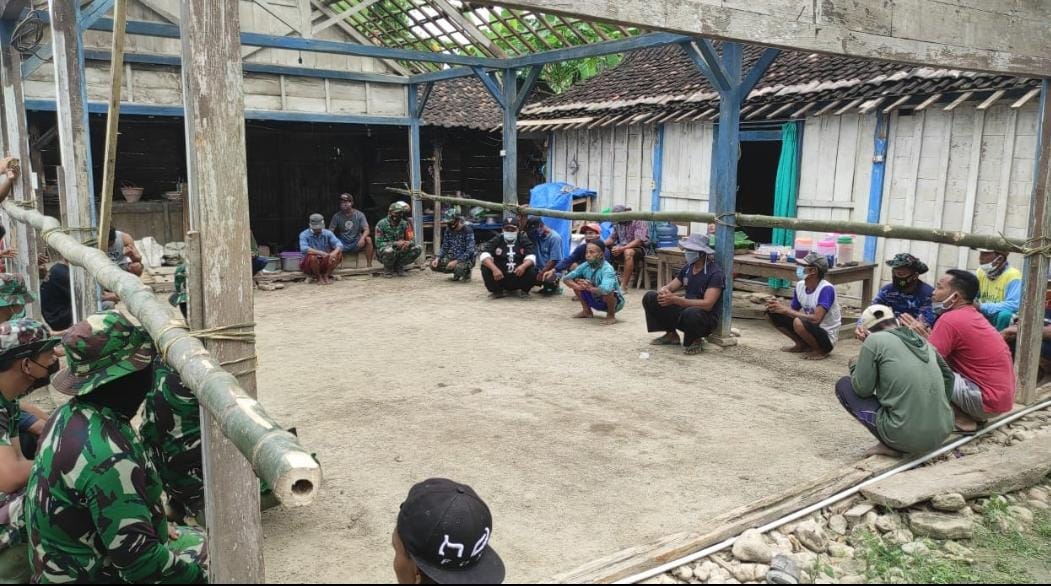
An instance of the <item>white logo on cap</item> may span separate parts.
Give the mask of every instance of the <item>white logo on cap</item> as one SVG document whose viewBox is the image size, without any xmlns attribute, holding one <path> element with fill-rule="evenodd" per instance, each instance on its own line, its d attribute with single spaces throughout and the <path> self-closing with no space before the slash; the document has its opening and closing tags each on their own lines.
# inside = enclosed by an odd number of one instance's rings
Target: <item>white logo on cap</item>
<svg viewBox="0 0 1051 586">
<path fill-rule="evenodd" d="M 458 544 L 450 541 L 449 535 L 445 534 L 443 543 L 438 550 L 438 556 L 446 557 L 445 550 L 446 547 L 457 550 L 457 558 L 462 558 L 465 547 L 463 544 Z M 443 565 L 447 561 L 443 560 Z"/>
<path fill-rule="evenodd" d="M 484 550 L 487 545 L 491 535 L 490 529 L 486 526 L 484 533 L 475 545 L 472 551 L 471 556 L 472 558 L 480 554 Z"/>
</svg>

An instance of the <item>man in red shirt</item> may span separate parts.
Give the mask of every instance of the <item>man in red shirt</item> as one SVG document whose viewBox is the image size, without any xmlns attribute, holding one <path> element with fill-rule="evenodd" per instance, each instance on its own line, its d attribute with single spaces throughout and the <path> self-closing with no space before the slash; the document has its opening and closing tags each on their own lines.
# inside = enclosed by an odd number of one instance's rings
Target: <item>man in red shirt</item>
<svg viewBox="0 0 1051 586">
<path fill-rule="evenodd" d="M 974 303 L 979 293 L 978 277 L 964 270 L 950 270 L 938 280 L 932 298 L 934 309 L 940 316 L 929 334 L 924 324 L 908 316 L 901 320 L 920 334 L 928 336 L 929 341 L 942 356 L 956 375 L 952 398 L 958 431 L 974 431 L 978 424 L 996 415 L 1008 412 L 1012 409 L 1016 390 L 1015 375 L 1010 351 L 1002 336 L 980 313 Z"/>
</svg>

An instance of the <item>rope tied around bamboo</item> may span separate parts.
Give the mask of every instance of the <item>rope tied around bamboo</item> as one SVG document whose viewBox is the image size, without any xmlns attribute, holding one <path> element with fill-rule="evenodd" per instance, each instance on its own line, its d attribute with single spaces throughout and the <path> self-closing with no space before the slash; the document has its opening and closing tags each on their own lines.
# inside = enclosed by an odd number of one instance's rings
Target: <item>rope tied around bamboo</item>
<svg viewBox="0 0 1051 586">
<path fill-rule="evenodd" d="M 731 212 L 712 213 L 704 212 L 637 211 L 617 212 L 572 212 L 528 207 L 520 204 L 506 204 L 467 198 L 434 195 L 421 191 L 412 191 L 388 187 L 391 192 L 439 202 L 513 213 L 574 220 L 610 221 L 614 222 L 636 220 L 676 222 L 683 221 L 720 224 L 731 227 L 778 228 L 818 232 L 835 232 L 896 239 L 932 242 L 970 248 L 1013 251 L 1026 256 L 1041 255 L 1051 257 L 1051 238 L 1026 240 L 1009 238 L 1002 234 L 986 235 L 920 227 L 779 217 Z"/>
</svg>

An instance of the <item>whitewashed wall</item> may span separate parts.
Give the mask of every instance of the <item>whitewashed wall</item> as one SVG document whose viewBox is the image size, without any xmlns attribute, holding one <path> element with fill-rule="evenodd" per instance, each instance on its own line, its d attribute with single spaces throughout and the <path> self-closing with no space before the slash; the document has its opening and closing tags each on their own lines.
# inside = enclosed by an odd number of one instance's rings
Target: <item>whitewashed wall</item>
<svg viewBox="0 0 1051 586">
<path fill-rule="evenodd" d="M 562 131 L 554 133 L 553 154 L 551 164 L 551 176 L 553 181 L 559 181 L 594 190 L 598 193 L 595 209 L 603 209 L 618 204 L 625 204 L 636 210 L 650 210 L 653 188 L 653 158 L 656 129 L 651 126 L 628 126 L 584 130 Z"/>
<path fill-rule="evenodd" d="M 668 124 L 665 129 L 662 165 L 661 209 L 668 211 L 687 211 L 708 212 L 711 180 L 711 165 L 714 142 L 714 125 L 709 123 Z M 695 223 L 691 226 L 694 232 L 706 230 L 706 224 Z"/>
<path fill-rule="evenodd" d="M 251 109 L 298 112 L 390 116 L 405 116 L 407 112 L 407 94 L 403 85 L 277 75 L 245 74 L 245 108 Z M 294 35 L 329 40 L 346 41 L 352 40 L 336 26 L 312 35 L 308 0 L 265 0 L 266 7 L 256 0 L 241 0 L 241 30 L 281 36 Z M 135 64 L 126 66 L 121 101 L 135 104 L 173 106 L 182 104 L 180 72 L 178 68 Z M 359 72 L 394 73 L 384 61 L 370 58 L 244 47 L 241 54 L 246 62 Z M 171 23 L 179 21 L 179 0 L 130 0 L 129 5 L 129 20 Z M 162 55 L 180 55 L 180 40 L 138 36 L 128 36 L 126 52 Z M 105 101 L 109 94 L 109 62 L 89 61 L 86 68 L 89 101 Z M 52 99 L 54 95 L 53 66 L 48 62 L 25 81 L 26 98 Z M 85 48 L 109 51 L 111 46 L 110 32 L 88 31 L 85 35 Z"/>
</svg>

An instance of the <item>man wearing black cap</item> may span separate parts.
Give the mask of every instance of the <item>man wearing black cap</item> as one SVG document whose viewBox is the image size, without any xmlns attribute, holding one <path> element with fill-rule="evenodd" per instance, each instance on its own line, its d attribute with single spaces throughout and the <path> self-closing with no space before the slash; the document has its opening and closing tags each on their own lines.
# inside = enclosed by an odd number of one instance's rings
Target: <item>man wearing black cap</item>
<svg viewBox="0 0 1051 586">
<path fill-rule="evenodd" d="M 370 226 L 364 213 L 354 208 L 354 197 L 348 193 L 342 193 L 340 197 L 340 211 L 333 215 L 329 224 L 329 228 L 340 240 L 343 245 L 343 254 L 354 253 L 364 251 L 366 255 L 367 267 L 372 267 L 375 250 L 370 233 Z"/>
<path fill-rule="evenodd" d="M 320 285 L 328 285 L 333 283 L 332 274 L 342 261 L 343 244 L 330 230 L 326 230 L 323 215 L 314 213 L 309 218 L 309 228 L 300 233 L 299 240 L 300 252 L 304 255 L 300 265 L 300 270 L 309 277 L 315 278 Z"/>
<path fill-rule="evenodd" d="M 520 298 L 527 299 L 529 295 L 529 289 L 535 285 L 537 275 L 535 246 L 526 234 L 520 232 L 515 218 L 507 217 L 503 223 L 503 231 L 485 244 L 479 257 L 484 282 L 492 298 L 500 298 L 505 296 L 507 292 L 516 292 Z"/>
<path fill-rule="evenodd" d="M 399 584 L 501 584 L 505 576 L 505 568 L 502 560 L 489 544 L 493 533 L 493 525 L 490 510 L 472 488 L 446 479 L 433 478 L 414 485 L 400 509 L 391 543 L 395 551 L 394 570 Z"/>
</svg>

